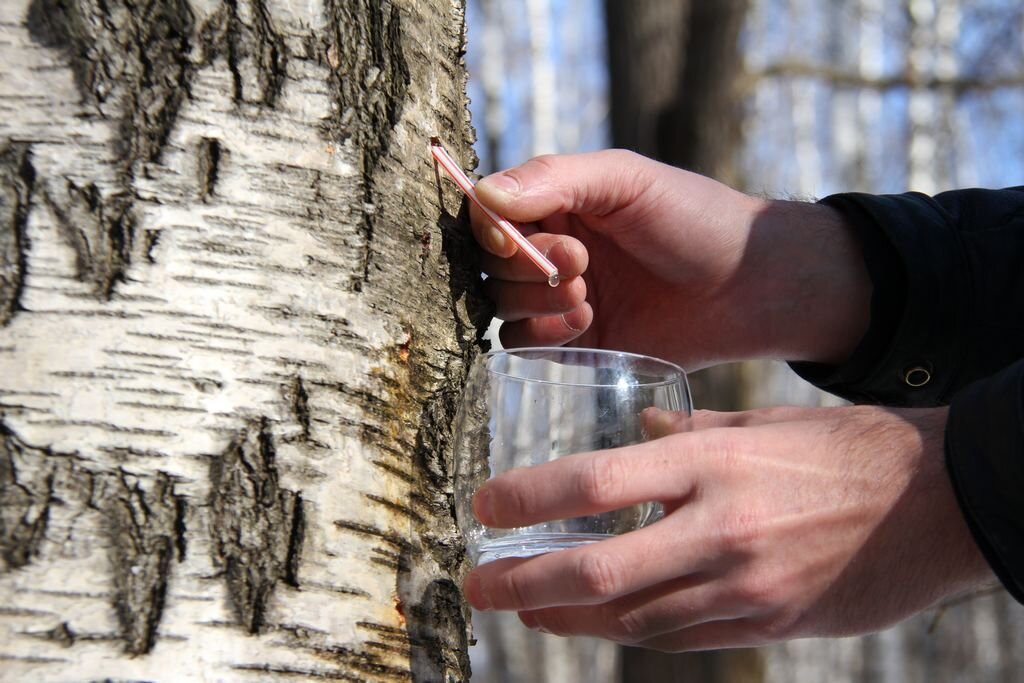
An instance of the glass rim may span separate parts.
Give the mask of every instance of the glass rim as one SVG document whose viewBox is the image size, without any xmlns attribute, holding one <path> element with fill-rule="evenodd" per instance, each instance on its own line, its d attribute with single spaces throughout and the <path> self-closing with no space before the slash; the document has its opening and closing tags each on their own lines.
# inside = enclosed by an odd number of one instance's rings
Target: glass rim
<svg viewBox="0 0 1024 683">
<path fill-rule="evenodd" d="M 583 347 L 534 346 L 497 349 L 482 354 L 477 358 L 483 362 L 487 372 L 501 377 L 520 382 L 593 388 L 604 388 L 615 387 L 616 384 L 604 383 L 567 382 L 538 379 L 532 379 L 494 370 L 488 367 L 487 360 L 503 355 L 514 355 L 526 352 L 552 352 L 576 354 L 588 353 L 606 357 L 622 357 L 635 361 L 644 361 L 672 370 L 674 375 L 657 381 L 639 382 L 628 386 L 635 387 L 650 387 L 667 386 L 681 381 L 688 394 L 688 384 L 687 373 L 682 366 L 660 358 L 644 354 L 607 349 Z"/>
</svg>

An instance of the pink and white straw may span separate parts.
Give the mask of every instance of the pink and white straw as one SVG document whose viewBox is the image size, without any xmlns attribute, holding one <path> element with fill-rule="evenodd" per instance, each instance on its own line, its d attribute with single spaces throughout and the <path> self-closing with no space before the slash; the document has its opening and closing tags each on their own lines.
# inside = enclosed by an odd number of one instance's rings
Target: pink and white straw
<svg viewBox="0 0 1024 683">
<path fill-rule="evenodd" d="M 434 159 L 447 173 L 464 194 L 477 205 L 489 220 L 507 237 L 546 275 L 548 284 L 553 287 L 557 286 L 560 280 L 557 268 L 524 236 L 514 224 L 483 205 L 478 198 L 472 182 L 443 146 L 438 137 L 431 137 L 430 150 Z"/>
</svg>

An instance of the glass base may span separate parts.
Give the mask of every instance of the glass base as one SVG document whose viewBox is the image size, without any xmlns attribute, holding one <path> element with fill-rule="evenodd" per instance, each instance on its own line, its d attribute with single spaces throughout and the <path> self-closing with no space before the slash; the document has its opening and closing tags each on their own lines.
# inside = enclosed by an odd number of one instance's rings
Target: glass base
<svg viewBox="0 0 1024 683">
<path fill-rule="evenodd" d="M 591 544 L 614 536 L 610 534 L 580 533 L 526 533 L 507 536 L 481 543 L 478 548 L 477 566 L 499 559 L 513 557 L 530 557 L 551 552 Z"/>
</svg>

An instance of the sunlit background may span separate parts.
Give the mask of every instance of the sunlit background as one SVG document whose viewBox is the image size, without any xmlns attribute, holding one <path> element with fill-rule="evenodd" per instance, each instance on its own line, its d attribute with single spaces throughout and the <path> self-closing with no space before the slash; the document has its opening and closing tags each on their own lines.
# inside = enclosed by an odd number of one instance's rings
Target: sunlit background
<svg viewBox="0 0 1024 683">
<path fill-rule="evenodd" d="M 1024 5 L 1006 0 L 603 0 L 468 0 L 470 92 L 481 174 L 513 165 L 537 154 L 625 147 L 717 178 L 754 194 L 811 200 L 842 191 L 933 193 L 967 186 L 1000 187 L 1024 184 Z M 919 616 L 894 629 L 864 638 L 798 641 L 768 648 L 670 656 L 627 649 L 589 639 L 563 639 L 529 632 L 513 617 L 474 614 L 473 681 L 503 683 L 560 681 L 748 683 L 785 682 L 1014 682 L 1024 680 L 1024 610 L 1001 591 L 974 596 Z M 795 378 L 782 363 L 749 363 L 699 372 L 693 379 L 697 406 L 734 409 L 768 405 L 838 403 Z"/>
</svg>

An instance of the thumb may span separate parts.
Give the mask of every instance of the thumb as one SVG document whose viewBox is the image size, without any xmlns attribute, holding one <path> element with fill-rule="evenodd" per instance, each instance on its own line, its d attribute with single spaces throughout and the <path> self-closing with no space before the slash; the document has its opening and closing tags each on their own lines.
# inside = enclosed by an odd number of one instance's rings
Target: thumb
<svg viewBox="0 0 1024 683">
<path fill-rule="evenodd" d="M 481 202 L 501 215 L 518 222 L 538 221 L 555 214 L 568 213 L 605 216 L 632 203 L 650 183 L 651 169 L 657 164 L 637 154 L 623 150 L 607 150 L 599 152 L 570 155 L 551 155 L 536 157 L 519 166 L 487 176 L 477 183 L 476 192 Z"/>
</svg>

